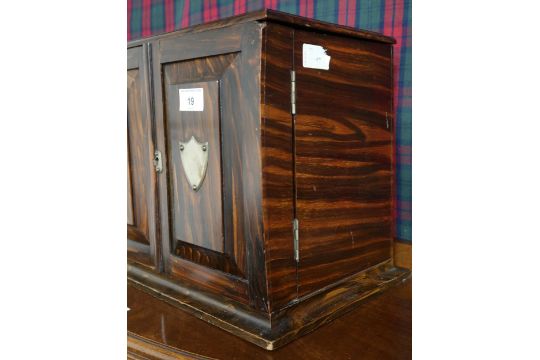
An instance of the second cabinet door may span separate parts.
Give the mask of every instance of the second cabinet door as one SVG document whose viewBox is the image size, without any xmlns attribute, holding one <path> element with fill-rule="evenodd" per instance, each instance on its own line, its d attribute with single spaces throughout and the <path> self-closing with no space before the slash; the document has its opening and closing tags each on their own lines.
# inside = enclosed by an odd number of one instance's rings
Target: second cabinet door
<svg viewBox="0 0 540 360">
<path fill-rule="evenodd" d="M 128 49 L 127 74 L 127 141 L 128 145 L 127 154 L 127 239 L 128 259 L 151 268 L 158 268 L 157 253 L 156 222 L 156 181 L 153 163 L 154 144 L 152 138 L 152 125 L 150 107 L 150 100 L 148 70 L 144 45 Z"/>
<path fill-rule="evenodd" d="M 296 126 L 295 130 L 296 154 L 297 217 L 299 221 L 299 236 L 298 297 L 304 296 L 390 258 L 392 235 L 392 155 L 393 132 L 391 120 L 392 104 L 391 47 L 386 44 L 319 34 L 298 29 L 295 33 L 295 52 L 297 100 Z M 323 47 L 331 58 L 328 69 L 317 69 L 303 66 L 303 50 L 305 43 Z M 328 89 L 333 91 L 328 97 Z"/>
</svg>

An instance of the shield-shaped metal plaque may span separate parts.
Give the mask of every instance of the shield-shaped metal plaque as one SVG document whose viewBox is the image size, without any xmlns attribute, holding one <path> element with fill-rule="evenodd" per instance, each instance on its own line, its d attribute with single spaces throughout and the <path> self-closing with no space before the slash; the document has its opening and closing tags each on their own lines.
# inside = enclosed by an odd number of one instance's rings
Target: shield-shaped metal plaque
<svg viewBox="0 0 540 360">
<path fill-rule="evenodd" d="M 187 179 L 191 188 L 196 192 L 201 186 L 205 177 L 208 163 L 208 142 L 204 143 L 199 143 L 193 135 L 187 143 L 179 142 L 182 165 Z"/>
</svg>

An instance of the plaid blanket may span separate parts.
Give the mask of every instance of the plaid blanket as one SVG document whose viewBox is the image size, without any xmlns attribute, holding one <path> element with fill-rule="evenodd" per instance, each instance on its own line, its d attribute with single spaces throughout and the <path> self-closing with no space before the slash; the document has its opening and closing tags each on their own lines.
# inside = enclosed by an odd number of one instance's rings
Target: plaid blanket
<svg viewBox="0 0 540 360">
<path fill-rule="evenodd" d="M 395 211 L 396 225 L 396 237 L 411 242 L 412 216 L 411 178 L 412 108 L 411 104 L 412 94 L 412 73 L 411 18 L 412 9 L 411 0 L 232 0 L 127 0 L 128 7 L 127 36 L 128 40 L 137 39 L 255 10 L 269 8 L 320 20 L 379 32 L 397 38 L 394 55 L 395 73 L 395 90 L 397 146 L 397 199 Z"/>
</svg>

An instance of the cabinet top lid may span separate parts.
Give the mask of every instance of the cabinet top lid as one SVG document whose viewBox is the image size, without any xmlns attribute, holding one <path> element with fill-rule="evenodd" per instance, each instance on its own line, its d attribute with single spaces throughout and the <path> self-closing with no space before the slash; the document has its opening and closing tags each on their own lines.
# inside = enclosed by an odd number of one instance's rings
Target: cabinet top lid
<svg viewBox="0 0 540 360">
<path fill-rule="evenodd" d="M 222 28 L 231 25 L 253 21 L 267 21 L 281 23 L 298 28 L 311 29 L 327 33 L 350 37 L 359 38 L 385 43 L 392 44 L 396 42 L 394 38 L 383 35 L 379 33 L 366 30 L 362 30 L 350 27 L 307 18 L 271 9 L 266 9 L 255 11 L 206 23 L 195 25 L 175 31 L 155 36 L 152 38 L 160 38 L 180 34 L 196 32 L 213 29 Z M 149 38 L 145 38 L 128 42 L 128 47 L 138 45 Z"/>
</svg>

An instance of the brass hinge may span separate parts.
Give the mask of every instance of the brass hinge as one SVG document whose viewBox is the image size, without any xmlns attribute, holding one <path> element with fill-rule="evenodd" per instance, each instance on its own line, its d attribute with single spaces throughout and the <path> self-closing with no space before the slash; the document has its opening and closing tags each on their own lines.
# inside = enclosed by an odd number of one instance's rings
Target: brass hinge
<svg viewBox="0 0 540 360">
<path fill-rule="evenodd" d="M 154 153 L 154 157 L 153 161 L 155 169 L 155 170 L 158 174 L 162 172 L 162 156 L 160 151 L 158 150 L 157 149 Z"/>
<path fill-rule="evenodd" d="M 293 69 L 291 72 L 291 114 L 295 115 L 296 113 L 296 85 L 295 72 Z"/>
<path fill-rule="evenodd" d="M 299 262 L 299 222 L 297 218 L 293 219 L 293 228 L 294 254 L 294 258 L 296 262 Z"/>
</svg>

